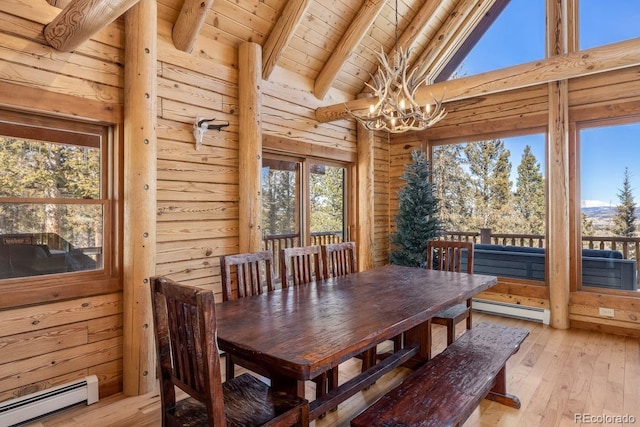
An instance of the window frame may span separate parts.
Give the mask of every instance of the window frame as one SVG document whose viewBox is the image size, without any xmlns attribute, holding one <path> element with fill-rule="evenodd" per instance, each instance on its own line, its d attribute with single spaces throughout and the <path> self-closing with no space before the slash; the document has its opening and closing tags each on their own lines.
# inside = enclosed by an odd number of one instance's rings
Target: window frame
<svg viewBox="0 0 640 427">
<path fill-rule="evenodd" d="M 33 203 L 37 204 L 50 203 L 88 205 L 99 205 L 103 207 L 103 244 L 102 248 L 103 260 L 102 268 L 75 272 L 70 272 L 6 279 L 0 281 L 3 297 L 0 301 L 0 309 L 107 293 L 122 290 L 122 282 L 120 277 L 122 229 L 119 201 L 122 193 L 122 163 L 120 159 L 122 138 L 118 137 L 118 128 L 109 124 L 42 115 L 14 110 L 0 109 L 0 134 L 57 143 L 68 143 L 64 138 L 72 133 L 75 140 L 83 135 L 91 135 L 83 138 L 88 146 L 96 146 L 89 141 L 98 137 L 103 141 L 101 149 L 101 198 L 96 200 L 61 198 L 52 199 L 36 197 L 0 197 L 3 203 Z"/>
<path fill-rule="evenodd" d="M 572 234 L 570 251 L 572 261 L 570 283 L 570 291 L 574 293 L 597 294 L 640 298 L 640 285 L 638 291 L 607 289 L 609 288 L 582 285 L 582 228 L 581 207 L 582 203 L 581 180 L 582 172 L 580 131 L 584 129 L 597 128 L 629 124 L 640 124 L 640 114 L 617 116 L 572 122 L 570 129 L 570 147 L 572 151 L 570 169 L 573 183 L 571 189 L 575 197 L 571 207 L 573 221 L 570 229 Z M 636 268 L 640 277 L 640 263 L 637 263 Z"/>
</svg>

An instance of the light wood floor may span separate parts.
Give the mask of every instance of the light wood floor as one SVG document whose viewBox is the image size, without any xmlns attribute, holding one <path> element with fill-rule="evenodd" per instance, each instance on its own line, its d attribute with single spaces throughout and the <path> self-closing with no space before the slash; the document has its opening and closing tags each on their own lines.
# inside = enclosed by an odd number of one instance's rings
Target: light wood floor
<svg viewBox="0 0 640 427">
<path fill-rule="evenodd" d="M 577 414 L 588 414 L 593 417 L 628 415 L 635 418 L 635 424 L 640 425 L 640 340 L 582 330 L 557 330 L 538 323 L 481 314 L 474 314 L 474 322 L 486 321 L 527 328 L 531 333 L 521 348 L 510 360 L 507 366 L 508 390 L 520 398 L 522 406 L 518 411 L 485 399 L 463 426 L 571 426 L 582 425 L 576 418 Z M 144 396 L 126 398 L 120 395 L 108 397 L 90 406 L 75 407 L 41 419 L 28 425 L 34 427 L 84 426 L 135 427 L 160 425 L 158 394 L 152 393 Z M 352 397 L 322 419 L 315 422 L 315 427 L 348 426 L 351 419 L 389 389 L 400 382 L 409 371 L 401 368 L 386 375 L 369 389 Z M 340 365 L 340 381 L 358 373 L 360 368 L 358 361 L 352 360 Z M 445 347 L 444 327 L 434 326 L 434 353 L 438 353 Z M 623 425 L 611 417 L 607 422 L 584 423 L 584 425 Z M 313 396 L 313 384 L 306 389 L 308 399 Z"/>
</svg>

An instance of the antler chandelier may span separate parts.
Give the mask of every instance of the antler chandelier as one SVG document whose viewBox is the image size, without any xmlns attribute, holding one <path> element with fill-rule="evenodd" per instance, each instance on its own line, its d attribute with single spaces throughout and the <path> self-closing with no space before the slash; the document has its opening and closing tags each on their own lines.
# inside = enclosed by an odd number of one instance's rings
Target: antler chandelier
<svg viewBox="0 0 640 427">
<path fill-rule="evenodd" d="M 396 33 L 393 60 L 392 65 L 383 49 L 377 55 L 380 64 L 375 75 L 371 75 L 373 84 L 365 83 L 378 98 L 376 103 L 370 105 L 368 113 L 357 113 L 348 109 L 349 114 L 365 127 L 370 130 L 385 130 L 391 133 L 399 133 L 426 129 L 445 117 L 446 112 L 442 107 L 442 99 L 438 100 L 431 94 L 434 101 L 433 107 L 428 102 L 423 106 L 419 105 L 415 98 L 417 90 L 426 82 L 426 71 L 420 72 L 418 66 L 409 72 L 409 59 L 410 49 L 405 52 L 397 47 L 398 10 L 396 1 L 396 16 L 395 29 Z"/>
</svg>

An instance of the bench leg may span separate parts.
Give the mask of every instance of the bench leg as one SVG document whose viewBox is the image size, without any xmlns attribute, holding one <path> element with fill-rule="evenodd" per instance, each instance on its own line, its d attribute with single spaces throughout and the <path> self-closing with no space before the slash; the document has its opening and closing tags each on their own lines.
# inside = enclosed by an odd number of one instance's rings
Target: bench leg
<svg viewBox="0 0 640 427">
<path fill-rule="evenodd" d="M 506 391 L 506 366 L 503 366 L 499 373 L 497 374 L 494 385 L 490 392 L 485 398 L 502 404 L 506 406 L 518 409 L 521 407 L 521 403 L 518 397 L 514 395 L 508 394 Z"/>
</svg>

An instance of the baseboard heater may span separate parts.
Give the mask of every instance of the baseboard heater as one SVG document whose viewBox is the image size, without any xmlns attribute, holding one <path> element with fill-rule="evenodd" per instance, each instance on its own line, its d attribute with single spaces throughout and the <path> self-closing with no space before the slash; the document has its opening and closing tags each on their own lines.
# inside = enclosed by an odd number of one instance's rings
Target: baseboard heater
<svg viewBox="0 0 640 427">
<path fill-rule="evenodd" d="M 13 426 L 24 422 L 84 401 L 89 405 L 98 401 L 98 378 L 94 374 L 77 381 L 54 387 L 38 392 L 0 403 L 0 426 Z"/>
<path fill-rule="evenodd" d="M 500 302 L 488 300 L 476 299 L 472 299 L 472 309 L 475 311 L 527 320 L 539 322 L 549 325 L 550 323 L 550 311 L 547 309 Z"/>
</svg>

